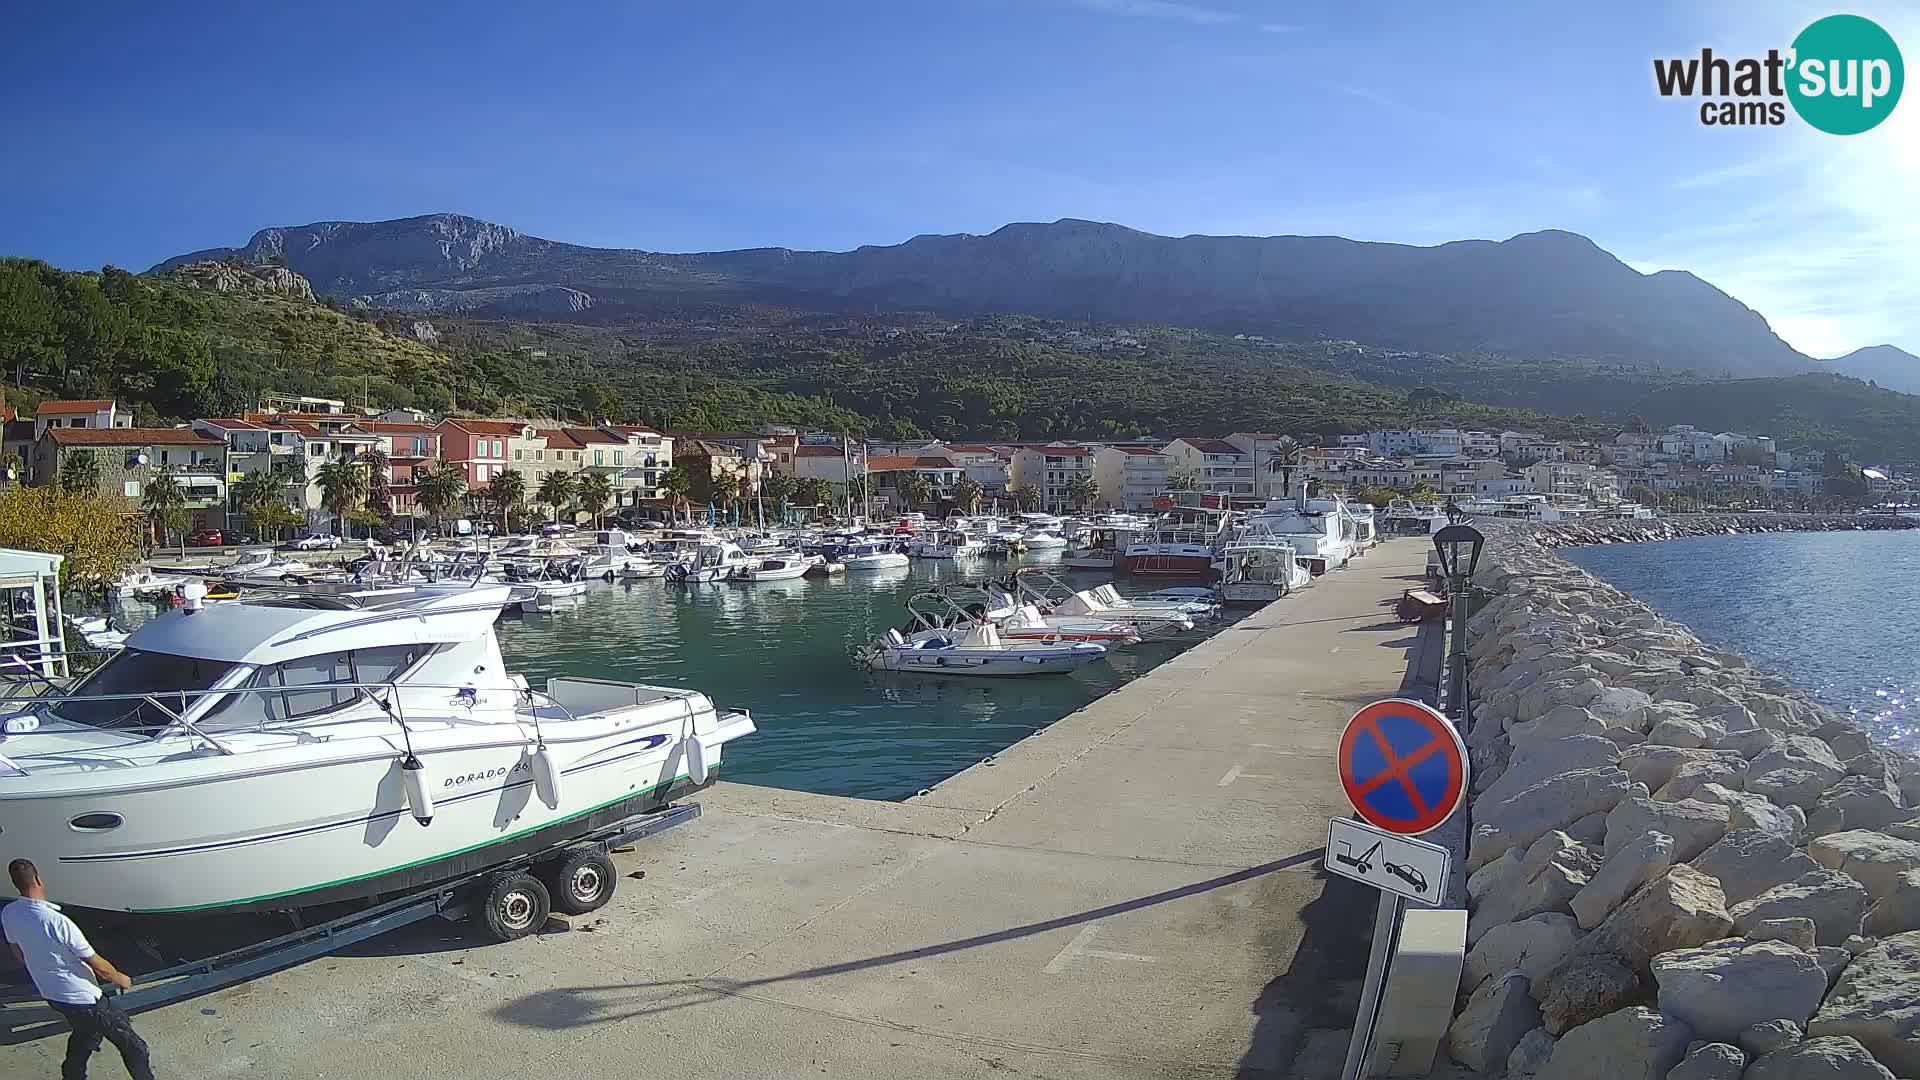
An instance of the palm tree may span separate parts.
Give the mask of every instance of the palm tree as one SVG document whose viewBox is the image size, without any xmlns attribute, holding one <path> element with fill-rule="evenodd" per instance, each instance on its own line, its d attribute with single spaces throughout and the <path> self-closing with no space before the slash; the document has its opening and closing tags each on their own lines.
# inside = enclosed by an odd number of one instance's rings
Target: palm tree
<svg viewBox="0 0 1920 1080">
<path fill-rule="evenodd" d="M 985 494 L 983 486 L 970 476 L 964 476 L 954 485 L 953 494 L 956 503 L 966 514 L 971 515 L 977 512 L 979 505 Z"/>
<path fill-rule="evenodd" d="M 463 471 L 450 464 L 435 465 L 428 463 L 420 466 L 415 470 L 416 499 L 421 508 L 426 510 L 432 519 L 439 522 L 461 498 L 466 486 Z"/>
<path fill-rule="evenodd" d="M 792 499 L 801 486 L 798 479 L 790 475 L 775 471 L 765 476 L 762 487 L 763 494 L 778 507 L 784 507 L 784 504 Z"/>
<path fill-rule="evenodd" d="M 99 484 L 99 463 L 93 450 L 68 450 L 60 459 L 58 480 L 63 490 L 70 493 L 96 494 Z"/>
<path fill-rule="evenodd" d="M 741 497 L 741 478 L 733 474 L 723 474 L 713 478 L 709 486 L 709 497 L 730 519 L 733 515 L 732 510 Z"/>
<path fill-rule="evenodd" d="M 167 468 L 163 467 L 147 482 L 142 498 L 142 508 L 149 520 L 151 528 L 159 533 L 161 546 L 165 545 L 167 533 L 184 529 L 188 519 L 185 493 Z"/>
<path fill-rule="evenodd" d="M 824 478 L 812 477 L 799 482 L 795 497 L 796 502 L 814 507 L 817 512 L 822 511 L 831 517 L 834 492 L 832 483 Z"/>
<path fill-rule="evenodd" d="M 392 517 L 391 502 L 388 490 L 388 477 L 390 470 L 390 458 L 378 445 L 372 445 L 361 451 L 355 460 L 357 465 L 364 470 L 365 498 L 366 507 L 384 519 Z"/>
<path fill-rule="evenodd" d="M 537 501 L 552 508 L 556 522 L 560 509 L 571 505 L 575 495 L 575 480 L 572 474 L 555 471 L 549 473 L 541 480 L 536 497 Z"/>
<path fill-rule="evenodd" d="M 252 527 L 258 532 L 272 507 L 285 507 L 285 488 L 281 481 L 269 471 L 262 470 L 248 473 L 233 485 L 231 493 L 234 506 L 246 514 Z"/>
<path fill-rule="evenodd" d="M 897 488 L 907 507 L 924 505 L 932 501 L 934 492 L 932 481 L 925 475 L 917 472 L 908 472 L 900 475 Z"/>
<path fill-rule="evenodd" d="M 692 489 L 692 476 L 683 464 L 675 464 L 665 471 L 659 483 L 669 502 L 670 512 L 677 521 L 690 507 L 690 497 Z"/>
<path fill-rule="evenodd" d="M 606 474 L 598 472 L 586 472 L 579 477 L 577 485 L 577 500 L 582 509 L 593 515 L 597 529 L 601 522 L 600 515 L 613 498 L 611 484 Z"/>
<path fill-rule="evenodd" d="M 495 475 L 490 482 L 490 495 L 500 510 L 503 533 L 510 532 L 509 515 L 521 507 L 526 495 L 527 486 L 524 474 L 517 470 L 508 468 Z"/>
<path fill-rule="evenodd" d="M 1071 477 L 1066 487 L 1069 502 L 1075 510 L 1084 510 L 1098 499 L 1099 491 L 1096 481 L 1089 475 L 1081 473 Z"/>
<path fill-rule="evenodd" d="M 1042 500 L 1038 490 L 1030 486 L 1018 486 L 1009 489 L 1008 496 L 1018 509 L 1025 511 L 1031 511 L 1037 508 Z"/>
<path fill-rule="evenodd" d="M 337 527 L 343 536 L 346 532 L 346 515 L 359 506 L 366 492 L 366 477 L 356 462 L 349 459 L 342 459 L 323 463 L 316 476 L 323 507 L 335 517 Z"/>
<path fill-rule="evenodd" d="M 1282 476 L 1283 497 L 1291 498 L 1293 494 L 1292 481 L 1294 474 L 1304 462 L 1305 447 L 1292 437 L 1283 435 L 1276 440 L 1274 449 L 1266 467 L 1269 473 L 1278 473 Z"/>
</svg>

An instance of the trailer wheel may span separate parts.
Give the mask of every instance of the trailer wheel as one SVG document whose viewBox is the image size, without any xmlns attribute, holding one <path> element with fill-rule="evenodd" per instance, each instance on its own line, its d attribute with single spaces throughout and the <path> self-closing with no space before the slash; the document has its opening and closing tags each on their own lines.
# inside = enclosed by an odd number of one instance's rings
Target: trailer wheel
<svg viewBox="0 0 1920 1080">
<path fill-rule="evenodd" d="M 502 871 L 483 879 L 478 900 L 479 925 L 485 936 L 496 942 L 505 943 L 527 936 L 545 924 L 552 907 L 550 895 L 546 886 L 533 875 L 518 871 Z"/>
<path fill-rule="evenodd" d="M 584 915 L 600 908 L 610 901 L 617 883 L 617 873 L 610 859 L 597 848 L 584 846 L 566 853 L 546 867 L 546 878 L 552 900 L 553 909 L 569 915 Z"/>
</svg>

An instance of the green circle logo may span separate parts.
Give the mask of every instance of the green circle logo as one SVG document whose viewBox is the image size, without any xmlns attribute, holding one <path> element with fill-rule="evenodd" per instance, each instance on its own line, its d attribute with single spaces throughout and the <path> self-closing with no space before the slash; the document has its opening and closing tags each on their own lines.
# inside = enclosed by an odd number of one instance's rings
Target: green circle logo
<svg viewBox="0 0 1920 1080">
<path fill-rule="evenodd" d="M 1900 97 L 1904 81 L 1903 63 L 1898 47 L 1886 31 L 1869 19 L 1851 14 L 1827 16 L 1809 25 L 1794 39 L 1788 95 L 1795 110 L 1812 127 L 1837 136 L 1858 134 L 1874 128 L 1892 112 Z"/>
</svg>

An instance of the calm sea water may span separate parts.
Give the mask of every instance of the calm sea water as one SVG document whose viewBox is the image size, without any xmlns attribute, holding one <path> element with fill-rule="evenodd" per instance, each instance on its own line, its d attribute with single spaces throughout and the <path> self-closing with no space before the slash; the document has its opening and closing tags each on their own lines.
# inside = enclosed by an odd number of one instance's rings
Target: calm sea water
<svg viewBox="0 0 1920 1080">
<path fill-rule="evenodd" d="M 1920 532 L 1836 532 L 1764 534 L 1680 539 L 1662 542 L 1562 549 L 1561 554 L 1699 633 L 1704 640 L 1738 651 L 1756 665 L 1782 673 L 1832 707 L 1855 716 L 1880 741 L 1904 749 L 1920 749 L 1920 605 Z"/>
<path fill-rule="evenodd" d="M 669 586 L 658 580 L 596 585 L 587 595 L 550 615 L 507 616 L 498 628 L 510 670 L 527 675 L 537 687 L 548 676 L 561 674 L 658 683 L 700 689 L 721 705 L 751 708 L 759 732 L 726 747 L 724 774 L 729 779 L 823 793 L 885 799 L 904 799 L 1011 745 L 1190 646 L 1191 642 L 1140 644 L 1069 675 L 1007 680 L 932 677 L 868 672 L 854 666 L 849 651 L 905 620 L 903 605 L 911 594 L 932 584 L 1006 574 L 1006 560 L 917 560 L 908 568 L 745 585 Z M 1105 574 L 1074 577 L 1083 588 L 1109 580 Z"/>
</svg>

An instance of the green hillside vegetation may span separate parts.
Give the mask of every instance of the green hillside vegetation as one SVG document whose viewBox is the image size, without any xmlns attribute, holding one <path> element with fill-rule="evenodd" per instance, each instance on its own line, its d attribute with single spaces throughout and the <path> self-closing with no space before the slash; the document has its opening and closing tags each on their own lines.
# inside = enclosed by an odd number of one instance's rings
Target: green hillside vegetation
<svg viewBox="0 0 1920 1080">
<path fill-rule="evenodd" d="M 713 430 L 776 422 L 870 435 L 1013 439 L 1140 436 L 1256 429 L 1322 435 L 1415 423 L 1534 430 L 1551 436 L 1607 438 L 1622 428 L 1675 424 L 1772 434 L 1786 445 L 1826 445 L 1872 461 L 1920 459 L 1920 399 L 1830 374 L 1735 380 L 1622 365 L 1390 351 L 1348 342 L 1273 343 L 1176 328 L 1134 328 L 1116 342 L 1114 329 L 1024 316 L 992 316 L 957 324 L 921 314 L 858 321 L 765 308 L 736 311 L 737 318 L 629 327 L 434 316 L 438 339 L 429 345 L 411 335 L 417 316 L 360 312 L 304 295 L 304 281 L 272 279 L 273 270 L 201 264 L 201 272 L 138 277 L 110 267 L 98 274 L 61 272 L 38 262 L 0 258 L 0 354 L 13 404 L 27 408 L 45 397 L 113 397 L 132 407 L 143 424 L 233 413 L 272 390 L 441 412 L 570 416 L 633 420 L 682 429 Z"/>
</svg>

